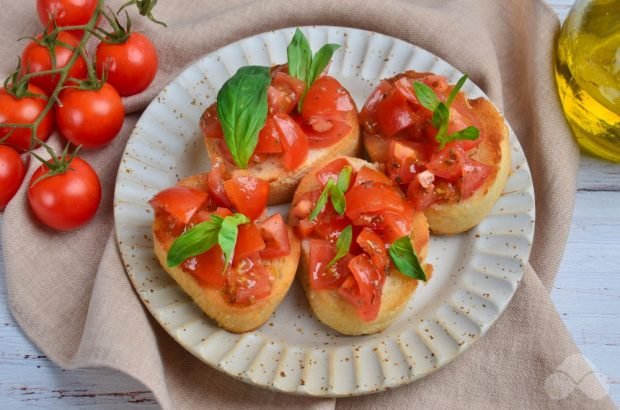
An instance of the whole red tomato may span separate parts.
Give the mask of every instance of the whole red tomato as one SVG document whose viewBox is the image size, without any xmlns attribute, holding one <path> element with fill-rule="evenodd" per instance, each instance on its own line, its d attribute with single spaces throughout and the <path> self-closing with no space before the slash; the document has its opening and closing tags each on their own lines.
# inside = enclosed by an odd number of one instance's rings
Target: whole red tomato
<svg viewBox="0 0 620 410">
<path fill-rule="evenodd" d="M 121 96 L 130 96 L 141 92 L 149 86 L 155 77 L 158 66 L 158 59 L 156 50 L 150 39 L 141 33 L 131 33 L 126 41 L 120 44 L 110 44 L 103 42 L 97 46 L 96 55 L 96 67 L 98 75 L 101 79 L 104 68 L 108 73 L 107 81 L 118 91 Z"/>
<path fill-rule="evenodd" d="M 21 59 L 21 68 L 20 75 L 45 71 L 52 69 L 52 61 L 48 49 L 34 41 L 30 41 L 23 51 Z M 32 77 L 30 82 L 43 90 L 47 95 L 51 95 L 56 87 L 59 80 L 59 74 Z M 74 50 L 58 45 L 54 47 L 57 69 L 65 66 L 73 55 Z M 69 71 L 68 78 L 82 79 L 86 77 L 87 71 L 86 65 L 82 57 L 79 56 Z M 77 37 L 67 32 L 60 32 L 57 36 L 57 41 L 64 43 L 73 47 L 77 47 L 80 41 Z M 35 39 L 45 41 L 42 35 L 38 35 Z"/>
<path fill-rule="evenodd" d="M 56 121 L 60 132 L 74 145 L 81 145 L 85 148 L 97 148 L 106 145 L 118 134 L 122 127 L 124 119 L 124 109 L 121 97 L 111 85 L 104 83 L 100 90 L 84 90 L 73 88 L 68 88 L 62 91 L 59 97 L 61 104 L 56 109 Z"/>
<path fill-rule="evenodd" d="M 28 96 L 19 99 L 11 95 L 6 89 L 0 88 L 0 124 L 7 123 L 15 123 L 32 124 L 45 107 L 47 102 L 44 98 Z M 31 129 L 14 129 L 0 126 L 0 141 L 10 133 L 12 134 L 3 143 L 11 145 L 21 151 L 29 150 L 31 141 Z M 53 129 L 53 117 L 51 112 L 48 112 L 40 123 L 37 132 L 37 138 L 43 141 L 46 141 Z M 29 83 L 28 88 L 28 92 L 35 95 L 44 95 L 44 92 L 39 88 Z"/>
<path fill-rule="evenodd" d="M 33 211 L 40 221 L 46 225 L 57 230 L 64 231 L 72 230 L 86 223 L 95 215 L 101 199 L 101 186 L 98 176 L 90 165 L 80 158 L 66 159 L 70 161 L 68 168 L 64 173 L 42 177 L 50 173 L 50 168 L 46 165 L 41 165 L 35 172 L 30 181 L 28 191 L 28 200 Z"/>
<path fill-rule="evenodd" d="M 88 23 L 96 8 L 97 4 L 97 0 L 37 0 L 37 11 L 41 22 L 46 28 L 50 20 L 50 16 L 53 16 L 57 26 L 67 26 L 84 25 Z M 79 38 L 85 33 L 81 30 L 68 31 Z"/>
<path fill-rule="evenodd" d="M 25 166 L 18 152 L 11 148 L 5 145 L 0 145 L 0 210 L 3 210 L 18 190 L 23 180 L 25 173 Z"/>
</svg>

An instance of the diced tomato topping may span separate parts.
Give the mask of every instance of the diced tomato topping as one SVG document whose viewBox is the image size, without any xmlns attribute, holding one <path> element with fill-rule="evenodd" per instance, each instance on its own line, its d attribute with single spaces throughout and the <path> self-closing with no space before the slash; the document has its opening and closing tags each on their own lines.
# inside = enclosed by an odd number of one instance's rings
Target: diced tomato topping
<svg viewBox="0 0 620 410">
<path fill-rule="evenodd" d="M 233 264 L 237 263 L 241 260 L 255 255 L 264 250 L 266 245 L 258 228 L 252 223 L 247 223 L 238 226 L 238 233 L 237 240 L 234 251 Z"/>
<path fill-rule="evenodd" d="M 224 255 L 219 245 L 216 245 L 207 251 L 199 255 L 189 258 L 182 263 L 182 269 L 196 277 L 203 286 L 211 288 L 222 288 L 226 283 L 226 276 Z"/>
<path fill-rule="evenodd" d="M 356 239 L 356 242 L 361 248 L 370 258 L 374 266 L 380 271 L 385 271 L 389 263 L 388 256 L 384 243 L 380 236 L 366 226 L 359 234 Z"/>
<path fill-rule="evenodd" d="M 316 225 L 316 221 L 311 221 L 307 218 L 306 218 L 299 220 L 298 224 L 295 227 L 297 233 L 302 239 L 306 238 L 311 235 Z"/>
<path fill-rule="evenodd" d="M 371 120 L 378 105 L 384 98 L 391 89 L 392 85 L 386 80 L 382 80 L 372 93 L 368 98 L 360 114 L 359 118 L 361 124 L 366 123 Z"/>
<path fill-rule="evenodd" d="M 478 190 L 484 183 L 490 174 L 492 169 L 487 165 L 470 158 L 467 158 L 462 170 L 463 172 L 461 186 L 461 198 L 466 199 L 472 196 L 476 190 Z"/>
<path fill-rule="evenodd" d="M 208 188 L 209 194 L 215 203 L 220 206 L 230 208 L 233 206 L 226 193 L 224 189 L 225 170 L 225 166 L 222 161 L 217 161 L 209 172 L 207 177 L 208 183 Z"/>
<path fill-rule="evenodd" d="M 330 178 L 335 182 L 337 182 L 339 174 L 345 166 L 351 166 L 348 160 L 343 158 L 339 158 L 329 163 L 316 173 L 315 177 L 321 186 L 325 186 Z M 351 178 L 351 182 L 354 181 L 354 173 L 352 173 Z"/>
<path fill-rule="evenodd" d="M 381 302 L 382 290 L 385 279 L 385 274 L 382 274 L 372 263 L 367 254 L 360 254 L 351 259 L 348 266 L 355 280 L 357 286 L 355 286 L 349 281 L 346 285 L 339 288 L 339 292 L 342 296 L 356 307 L 358 315 L 365 321 L 370 321 L 376 319 L 380 310 Z"/>
<path fill-rule="evenodd" d="M 367 184 L 371 182 L 379 184 L 392 185 L 392 181 L 383 173 L 377 170 L 364 165 L 360 169 L 357 173 L 355 178 L 354 187 Z"/>
<path fill-rule="evenodd" d="M 424 210 L 435 202 L 436 198 L 435 193 L 435 185 L 431 182 L 426 184 L 426 186 L 422 185 L 419 178 L 420 174 L 409 183 L 407 190 L 407 198 L 411 201 L 413 205 L 416 210 Z"/>
<path fill-rule="evenodd" d="M 320 238 L 335 242 L 340 235 L 343 229 L 350 224 L 346 217 L 336 213 L 331 203 L 328 203 L 315 224 L 313 230 L 314 235 Z"/>
<path fill-rule="evenodd" d="M 245 215 L 252 220 L 257 219 L 265 210 L 267 203 L 269 188 L 269 183 L 259 178 L 254 177 L 250 175 L 238 175 L 224 182 L 224 189 L 234 208 L 239 212 Z"/>
<path fill-rule="evenodd" d="M 208 200 L 209 195 L 205 192 L 182 186 L 176 186 L 166 189 L 158 193 L 150 202 L 155 211 L 161 210 L 166 212 L 182 224 L 187 224 L 190 220 L 195 212 Z"/>
<path fill-rule="evenodd" d="M 438 177 L 453 181 L 459 178 L 462 174 L 466 156 L 462 148 L 457 144 L 453 144 L 451 143 L 432 156 L 430 160 L 426 165 L 428 170 Z"/>
<path fill-rule="evenodd" d="M 406 77 L 402 77 L 393 83 L 395 87 L 409 102 L 414 104 L 419 105 L 419 102 L 415 94 L 412 82 Z"/>
<path fill-rule="evenodd" d="M 304 163 L 308 154 L 308 142 L 305 134 L 298 124 L 289 116 L 282 113 L 277 113 L 272 117 L 279 132 L 282 148 L 284 153 L 282 158 L 284 167 L 288 170 L 294 170 Z"/>
<path fill-rule="evenodd" d="M 403 201 L 403 205 L 404 209 L 403 212 L 383 211 L 380 213 L 383 221 L 384 229 L 381 235 L 385 243 L 391 244 L 398 239 L 409 234 L 413 226 L 412 215 L 414 211 L 413 206 L 407 201 Z"/>
<path fill-rule="evenodd" d="M 337 251 L 335 245 L 327 240 L 310 239 L 309 264 L 309 270 L 308 275 L 310 286 L 315 290 L 334 289 L 339 287 L 349 274 L 348 266 L 347 266 L 350 256 L 342 259 L 337 263 L 328 269 L 327 266 L 331 260 L 335 257 Z"/>
<path fill-rule="evenodd" d="M 220 121 L 219 121 L 217 112 L 217 103 L 214 103 L 207 108 L 201 117 L 200 121 L 200 125 L 204 138 L 223 138 L 223 132 Z"/>
<path fill-rule="evenodd" d="M 271 291 L 271 282 L 268 271 L 260 261 L 260 259 L 246 258 L 230 269 L 227 282 L 229 295 L 233 304 L 242 305 L 249 305 L 270 295 Z"/>
<path fill-rule="evenodd" d="M 312 117 L 312 124 L 304 122 L 301 125 L 302 129 L 307 137 L 310 147 L 317 148 L 322 148 L 330 146 L 339 141 L 350 133 L 352 129 L 352 127 L 347 120 L 346 116 L 342 114 L 336 114 L 338 115 L 326 116 L 318 116 Z"/>
<path fill-rule="evenodd" d="M 375 118 L 381 130 L 384 137 L 390 137 L 402 130 L 414 124 L 415 117 L 412 109 L 404 95 L 393 88 L 388 93 L 384 99 L 378 104 L 375 113 Z"/>
<path fill-rule="evenodd" d="M 295 108 L 305 88 L 305 83 L 297 78 L 293 77 L 286 73 L 281 71 L 274 74 L 272 82 L 268 90 L 268 99 L 269 113 L 274 114 L 280 112 L 288 114 Z"/>
<path fill-rule="evenodd" d="M 386 210 L 396 212 L 403 212 L 403 198 L 395 187 L 388 186 L 387 185 L 371 182 L 366 184 L 354 187 L 347 192 L 345 196 L 347 206 L 345 212 L 347 217 L 352 220 L 357 219 L 361 214 L 377 212 Z"/>
<path fill-rule="evenodd" d="M 334 78 L 330 76 L 323 76 L 316 80 L 308 90 L 305 97 L 301 113 L 304 120 L 308 122 L 314 117 L 319 116 L 331 115 L 339 113 L 345 113 L 354 110 L 355 106 L 347 90 Z"/>
<path fill-rule="evenodd" d="M 274 121 L 272 117 L 268 117 L 264 126 L 259 133 L 258 142 L 254 152 L 256 154 L 274 154 L 282 152 L 282 145 L 280 139 L 280 135 L 278 130 L 275 126 Z"/>
<path fill-rule="evenodd" d="M 265 247 L 260 254 L 262 258 L 268 259 L 286 256 L 290 254 L 290 246 L 287 226 L 283 219 L 281 214 L 278 213 L 271 216 L 259 224 L 260 232 L 265 243 Z"/>
<path fill-rule="evenodd" d="M 389 159 L 387 165 L 387 170 L 391 178 L 398 184 L 404 184 L 408 183 L 415 177 L 416 173 L 420 172 L 423 168 L 428 159 L 425 152 L 424 145 L 421 143 L 397 139 L 391 139 L 389 149 Z"/>
</svg>

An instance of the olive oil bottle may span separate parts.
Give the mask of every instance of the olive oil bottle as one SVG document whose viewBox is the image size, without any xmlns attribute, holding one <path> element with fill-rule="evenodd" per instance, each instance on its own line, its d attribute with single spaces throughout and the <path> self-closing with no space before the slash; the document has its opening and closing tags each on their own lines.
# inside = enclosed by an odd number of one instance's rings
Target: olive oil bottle
<svg viewBox="0 0 620 410">
<path fill-rule="evenodd" d="M 588 152 L 616 162 L 620 162 L 620 0 L 577 0 L 562 27 L 557 46 L 555 72 L 558 89 L 565 113 L 579 145 Z"/>
</svg>

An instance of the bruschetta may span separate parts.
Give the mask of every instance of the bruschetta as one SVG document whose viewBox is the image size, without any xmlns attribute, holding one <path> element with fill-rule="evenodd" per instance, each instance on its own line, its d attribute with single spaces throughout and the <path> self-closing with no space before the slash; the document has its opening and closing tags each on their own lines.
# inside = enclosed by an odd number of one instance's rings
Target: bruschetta
<svg viewBox="0 0 620 410">
<path fill-rule="evenodd" d="M 414 210 L 398 187 L 373 164 L 357 158 L 339 157 L 317 165 L 303 178 L 295 193 L 288 223 L 295 228 L 301 240 L 302 255 L 298 273 L 312 311 L 321 322 L 345 335 L 373 334 L 387 327 L 407 305 L 420 280 L 425 280 L 433 268 L 423 263 L 428 251 L 429 229 L 423 212 Z M 417 266 L 414 271 L 395 266 L 406 259 L 410 267 Z M 396 244 L 407 251 L 400 255 Z"/>
<path fill-rule="evenodd" d="M 272 67 L 244 67 L 224 84 L 217 97 L 217 101 L 206 109 L 201 118 L 200 124 L 209 158 L 213 161 L 223 160 L 228 173 L 241 169 L 246 170 L 252 175 L 268 181 L 270 185 L 268 201 L 269 205 L 289 202 L 299 182 L 311 167 L 327 158 L 339 155 L 358 156 L 361 149 L 357 108 L 348 91 L 334 78 L 324 73 L 333 52 L 338 47 L 327 43 L 312 59 L 310 48 L 302 32 L 298 30 L 288 48 L 288 63 Z"/>
<path fill-rule="evenodd" d="M 360 114 L 360 123 L 364 146 L 371 160 L 386 164 L 387 173 L 407 194 L 417 210 L 423 210 L 427 218 L 431 231 L 438 234 L 455 234 L 469 230 L 485 218 L 503 191 L 510 171 L 511 162 L 508 129 L 503 118 L 489 101 L 483 98 L 468 100 L 460 89 L 467 77 L 462 78 L 456 86 L 450 85 L 445 77 L 429 73 L 408 71 L 392 78 L 382 81 L 367 100 Z"/>
<path fill-rule="evenodd" d="M 207 315 L 228 331 L 239 333 L 252 330 L 260 326 L 268 319 L 284 298 L 294 278 L 300 255 L 300 244 L 292 229 L 288 227 L 280 214 L 264 216 L 268 185 L 250 176 L 239 176 L 225 181 L 221 180 L 221 168 L 217 168 L 210 173 L 193 176 L 181 181 L 175 186 L 158 193 L 151 201 L 155 214 L 153 226 L 154 252 L 162 267 Z M 246 195 L 250 195 L 253 200 L 247 201 Z"/>
</svg>

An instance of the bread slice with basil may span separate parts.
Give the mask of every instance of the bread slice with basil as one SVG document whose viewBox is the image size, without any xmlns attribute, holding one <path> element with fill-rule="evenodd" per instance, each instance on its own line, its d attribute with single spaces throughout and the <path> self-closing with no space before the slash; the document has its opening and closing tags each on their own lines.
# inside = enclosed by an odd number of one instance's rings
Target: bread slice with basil
<svg viewBox="0 0 620 410">
<path fill-rule="evenodd" d="M 466 153 L 469 158 L 490 167 L 490 172 L 481 186 L 477 188 L 471 196 L 452 199 L 447 201 L 434 203 L 424 210 L 432 233 L 452 235 L 467 231 L 480 223 L 488 214 L 502 193 L 510 172 L 511 163 L 509 133 L 504 119 L 491 102 L 484 98 L 468 99 L 459 93 L 458 99 L 460 103 L 473 113 L 477 120 L 480 135 L 485 136 L 476 148 Z M 390 139 L 381 135 L 380 126 L 369 126 L 365 121 L 361 128 L 364 147 L 371 160 L 384 163 L 388 160 Z M 408 71 L 384 81 L 391 83 L 403 78 L 413 81 L 429 76 L 440 77 L 430 73 L 423 73 L 412 71 Z"/>
<path fill-rule="evenodd" d="M 377 317 L 373 320 L 368 321 L 361 318 L 354 305 L 341 296 L 338 289 L 332 289 L 314 290 L 310 282 L 310 239 L 301 239 L 301 260 L 298 270 L 297 275 L 304 289 L 309 304 L 315 316 L 326 325 L 345 335 L 359 335 L 376 333 L 388 327 L 401 313 L 408 303 L 418 285 L 419 281 L 405 275 L 395 268 L 394 264 L 391 260 L 381 294 L 381 304 Z M 414 250 L 427 278 L 432 272 L 432 266 L 423 262 L 428 255 L 429 233 L 428 225 L 424 214 L 411 208 L 413 224 L 409 237 L 411 246 Z M 379 166 L 358 158 L 346 157 L 335 157 L 318 164 L 302 179 L 295 193 L 293 201 L 293 207 L 303 199 L 304 194 L 322 188 L 315 175 L 326 164 L 338 158 L 345 158 L 356 172 L 365 166 L 377 170 Z M 289 225 L 295 226 L 298 222 L 293 210 L 289 215 Z"/>
<path fill-rule="evenodd" d="M 257 300 L 252 303 L 240 305 L 232 303 L 224 290 L 205 286 L 192 274 L 183 269 L 181 265 L 173 267 L 168 266 L 168 255 L 169 247 L 160 241 L 155 231 L 156 227 L 154 222 L 153 228 L 154 252 L 162 267 L 191 298 L 202 311 L 226 330 L 236 333 L 241 333 L 253 330 L 265 323 L 283 300 L 294 278 L 300 255 L 300 242 L 290 227 L 286 227 L 291 252 L 286 256 L 272 259 L 262 259 L 262 263 L 268 272 L 271 283 L 271 292 L 267 297 Z M 189 177 L 180 181 L 179 185 L 206 192 L 208 186 L 207 173 Z"/>
<path fill-rule="evenodd" d="M 298 28 L 287 49 L 288 63 L 269 68 L 253 66 L 243 67 L 224 84 L 218 93 L 216 102 L 206 110 L 201 118 L 201 127 L 210 161 L 224 160 L 228 174 L 232 174 L 239 169 L 246 169 L 253 175 L 269 182 L 270 186 L 268 204 L 273 205 L 290 201 L 301 178 L 315 165 L 325 159 L 339 155 L 358 156 L 361 152 L 357 107 L 347 90 L 334 78 L 324 74 L 332 55 L 339 46 L 334 44 L 326 44 L 313 56 L 307 40 Z"/>
</svg>

